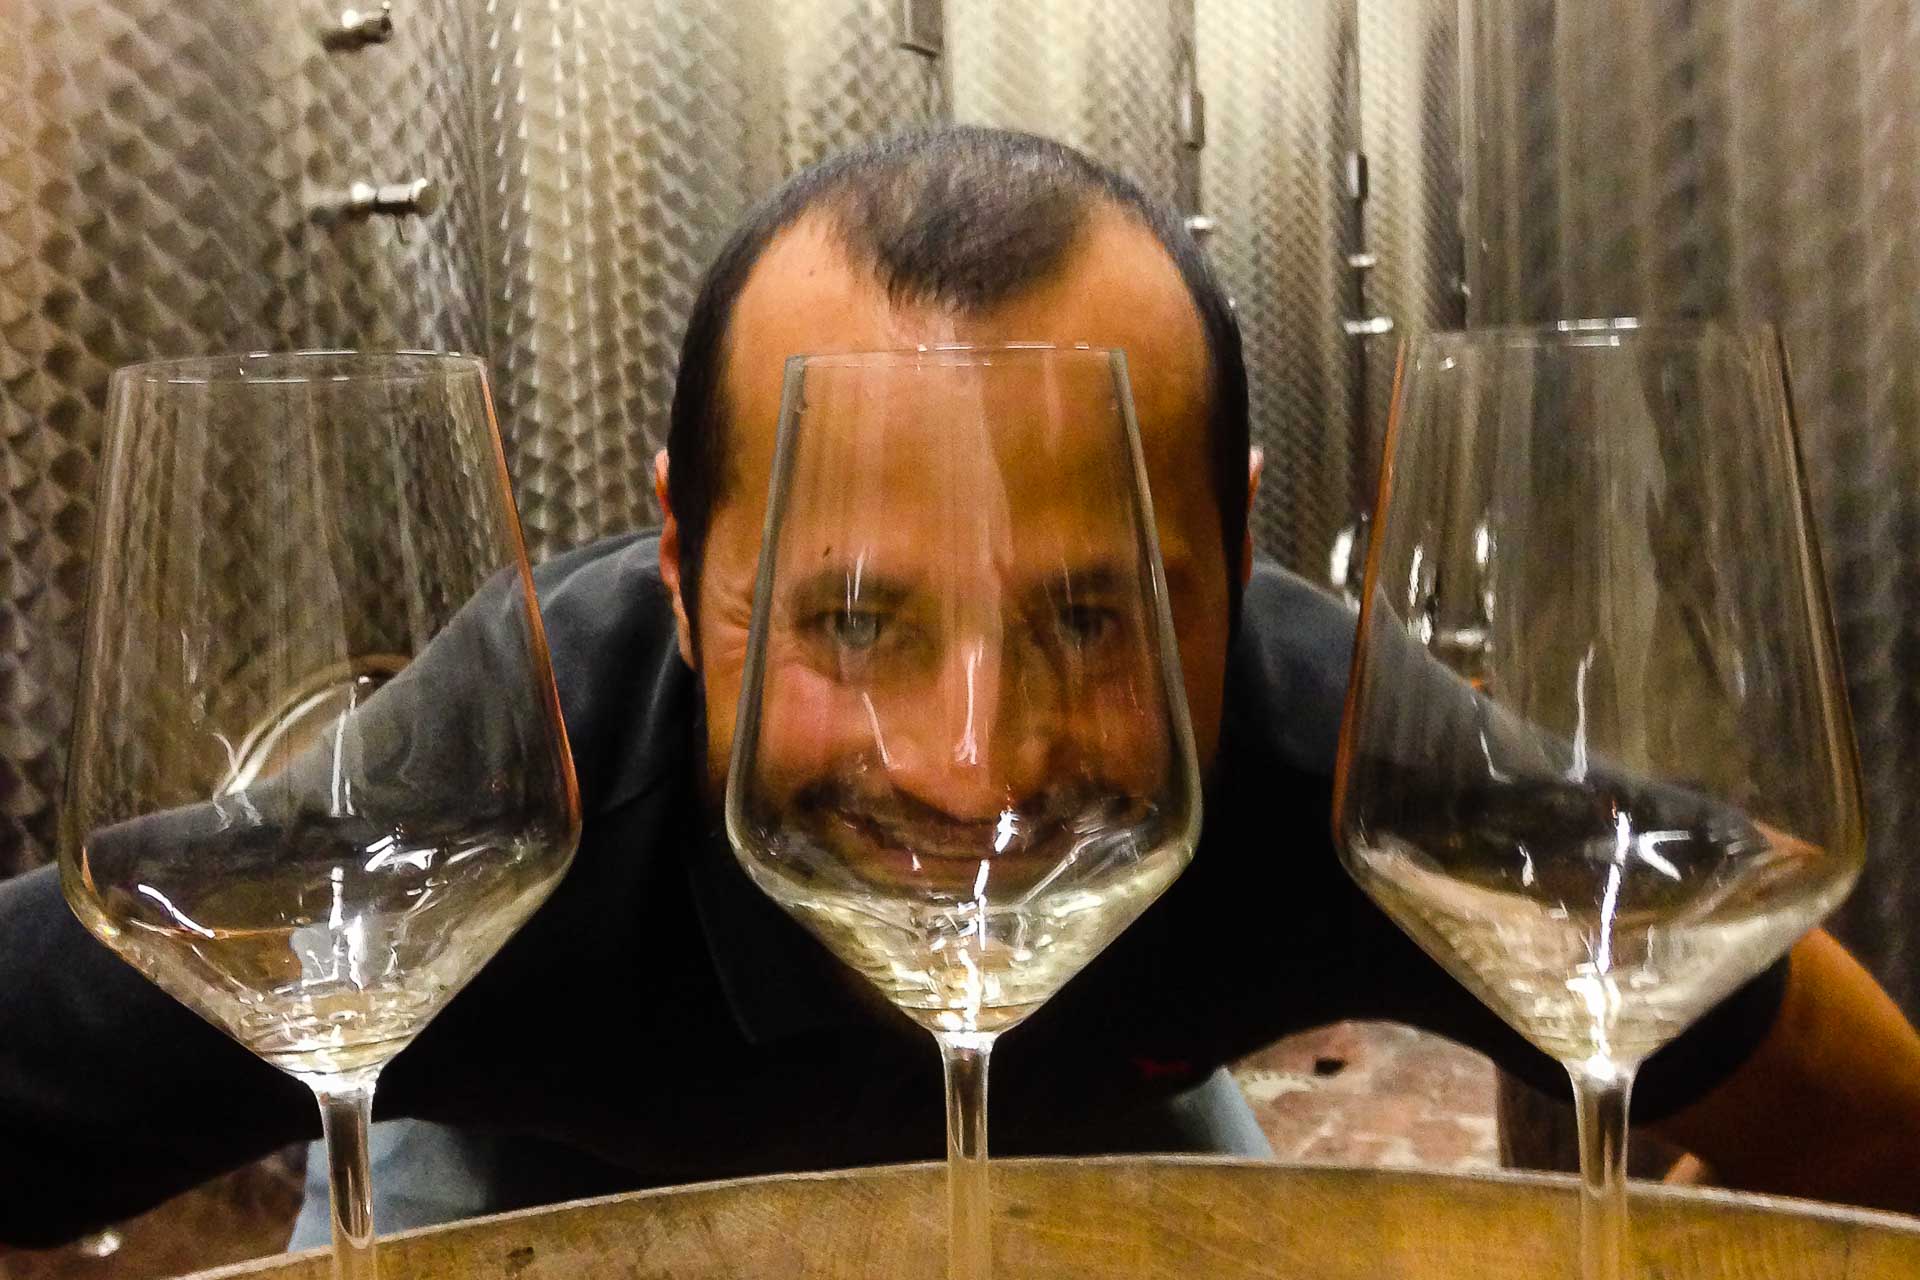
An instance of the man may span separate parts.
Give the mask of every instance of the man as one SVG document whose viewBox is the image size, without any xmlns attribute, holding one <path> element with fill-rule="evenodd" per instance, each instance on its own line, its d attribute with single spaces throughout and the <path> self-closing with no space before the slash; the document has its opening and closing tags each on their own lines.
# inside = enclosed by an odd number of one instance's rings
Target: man
<svg viewBox="0 0 1920 1280">
<path fill-rule="evenodd" d="M 995 1148 L 1003 1153 L 1248 1148 L 1217 1074 L 1222 1064 L 1287 1032 L 1342 1017 L 1393 1017 L 1459 1037 L 1548 1088 L 1562 1076 L 1404 938 L 1344 875 L 1328 842 L 1329 777 L 1353 625 L 1343 608 L 1251 557 L 1245 380 L 1232 315 L 1198 252 L 1166 212 L 1066 148 L 1016 135 L 957 129 L 882 143 L 805 173 L 751 218 L 714 264 L 689 325 L 667 454 L 656 463 L 663 529 L 583 548 L 537 573 L 582 792 L 586 824 L 576 864 L 547 905 L 381 1078 L 382 1111 L 496 1136 L 453 1141 L 472 1192 L 457 1208 L 499 1208 L 637 1185 L 935 1156 L 941 1151 L 937 1060 L 922 1031 L 878 1009 L 836 962 L 746 880 L 723 843 L 716 815 L 734 729 L 783 362 L 794 351 L 898 349 L 931 342 L 1079 342 L 1128 350 L 1195 738 L 1208 779 L 1205 833 L 1192 867 L 1140 920 L 995 1053 Z M 310 1097 L 164 997 L 86 936 L 44 872 L 0 887 L 0 1239 L 48 1243 L 125 1214 L 314 1130 Z M 1920 1039 L 1836 944 L 1817 934 L 1647 1065 L 1635 1103 L 1733 1184 L 1920 1209 Z"/>
</svg>

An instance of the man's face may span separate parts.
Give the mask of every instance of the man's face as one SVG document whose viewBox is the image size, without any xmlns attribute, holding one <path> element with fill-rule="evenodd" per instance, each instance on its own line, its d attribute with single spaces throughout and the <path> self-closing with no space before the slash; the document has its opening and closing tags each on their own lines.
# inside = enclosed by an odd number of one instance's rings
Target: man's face
<svg viewBox="0 0 1920 1280">
<path fill-rule="evenodd" d="M 924 344 L 1033 342 L 1117 348 L 1127 353 L 1195 740 L 1204 767 L 1217 745 L 1227 632 L 1228 583 L 1219 516 L 1208 479 L 1207 360 L 1201 324 L 1176 269 L 1149 232 L 1115 210 L 1094 213 L 1062 270 L 1045 283 L 984 315 L 961 318 L 936 309 L 896 306 L 879 285 L 848 263 L 824 226 L 805 220 L 775 240 L 755 268 L 733 312 L 725 361 L 729 472 L 712 515 L 699 588 L 699 653 L 709 724 L 707 769 L 712 798 L 724 792 L 745 657 L 785 362 L 792 354 L 902 349 Z M 1028 571 L 1059 562 L 1062 540 L 1108 537 L 1096 510 L 1069 510 L 1055 492 L 1047 524 L 1059 537 L 1022 536 L 1037 552 L 1000 555 L 988 573 L 995 582 L 996 611 L 1011 597 Z M 912 535 L 913 522 L 929 512 L 928 472 L 906 467 L 872 492 L 889 495 L 867 518 L 889 544 L 903 549 L 936 546 L 933 534 Z M 871 716 L 864 704 L 823 695 L 781 723 L 803 724 L 821 761 L 833 755 L 835 738 L 871 741 Z M 956 646 L 979 623 L 980 592 L 950 585 L 942 612 Z M 909 798 L 901 823 L 933 811 L 962 822 L 981 817 L 963 796 Z M 1008 497 L 1027 506 L 1049 496 L 1045 486 L 1016 467 L 1003 469 L 1015 486 L 1032 485 L 1032 494 Z M 958 667 L 927 671 L 929 706 L 941 703 L 940 691 Z M 663 545 L 663 567 L 670 585 L 679 581 L 672 538 Z M 952 555 L 942 555 L 946 583 L 956 584 Z M 991 787 L 1026 785 L 1001 779 Z"/>
</svg>

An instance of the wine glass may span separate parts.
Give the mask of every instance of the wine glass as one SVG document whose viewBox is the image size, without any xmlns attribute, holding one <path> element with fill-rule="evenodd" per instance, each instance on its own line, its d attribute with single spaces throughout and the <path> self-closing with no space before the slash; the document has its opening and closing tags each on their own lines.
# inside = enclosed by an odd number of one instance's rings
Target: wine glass
<svg viewBox="0 0 1920 1280">
<path fill-rule="evenodd" d="M 1423 948 L 1527 1039 L 1568 1067 L 1577 1099 L 1582 1167 L 1583 1274 L 1589 1280 L 1626 1276 L 1625 1126 L 1630 1088 L 1639 1063 L 1784 951 L 1843 898 L 1862 867 L 1864 836 L 1857 762 L 1777 341 L 1769 329 L 1622 320 L 1432 335 L 1404 355 L 1376 517 L 1336 783 L 1335 829 L 1350 873 Z"/>
<path fill-rule="evenodd" d="M 727 798 L 728 834 L 750 877 L 890 1001 L 937 1037 L 947 1072 L 951 1274 L 958 1280 L 985 1280 L 990 1266 L 986 1163 L 986 1070 L 994 1039 L 1032 1013 L 1128 925 L 1186 866 L 1198 833 L 1198 777 L 1124 357 L 1101 349 L 1009 346 L 797 358 L 789 363 Z"/>
<path fill-rule="evenodd" d="M 366 1132 L 376 1077 L 538 906 L 566 870 L 577 841 L 580 807 L 481 362 L 453 355 L 318 353 L 169 360 L 121 369 L 112 379 L 88 618 L 61 835 L 62 888 L 82 923 L 155 984 L 317 1094 L 330 1158 L 336 1278 L 375 1276 Z"/>
</svg>

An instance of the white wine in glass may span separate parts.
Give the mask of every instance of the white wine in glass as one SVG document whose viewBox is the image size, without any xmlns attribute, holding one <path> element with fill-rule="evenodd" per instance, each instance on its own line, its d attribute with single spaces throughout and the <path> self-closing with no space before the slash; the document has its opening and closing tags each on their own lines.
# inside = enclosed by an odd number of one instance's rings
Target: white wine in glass
<svg viewBox="0 0 1920 1280">
<path fill-rule="evenodd" d="M 1336 834 L 1353 877 L 1415 940 L 1512 1027 L 1568 1068 L 1580 1110 L 1585 1280 L 1620 1280 L 1632 1272 L 1625 1223 L 1625 1133 L 1630 1087 L 1639 1064 L 1790 947 L 1845 896 L 1862 867 L 1864 836 L 1858 768 L 1777 341 L 1767 329 L 1615 321 L 1437 335 L 1414 341 L 1403 359 L 1373 535 L 1336 782 Z"/>
<path fill-rule="evenodd" d="M 985 1155 L 986 1064 L 995 1038 L 1038 1009 L 1152 902 L 1190 861 L 1201 815 L 1197 772 L 1140 448 L 1121 356 L 1105 351 L 1043 347 L 957 348 L 798 359 L 790 363 L 728 789 L 727 829 L 751 878 L 940 1043 L 946 1064 L 954 1280 L 985 1280 L 990 1262 Z"/>
<path fill-rule="evenodd" d="M 320 1102 L 331 1162 L 336 1276 L 367 1280 L 376 1274 L 365 1142 L 376 1077 L 541 903 L 566 870 L 578 838 L 579 804 L 553 680 L 480 362 L 430 354 L 309 353 L 165 361 L 121 370 L 112 381 L 88 620 L 61 838 L 62 888 L 82 923 L 150 980 L 261 1057 L 311 1086 Z"/>
</svg>

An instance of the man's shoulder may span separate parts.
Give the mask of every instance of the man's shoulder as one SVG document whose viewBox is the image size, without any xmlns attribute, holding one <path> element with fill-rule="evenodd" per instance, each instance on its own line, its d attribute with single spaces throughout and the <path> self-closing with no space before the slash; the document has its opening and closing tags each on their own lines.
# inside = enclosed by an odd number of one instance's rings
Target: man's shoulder
<svg viewBox="0 0 1920 1280">
<path fill-rule="evenodd" d="M 539 563 L 531 571 L 562 697 L 571 689 L 583 695 L 594 694 L 603 681 L 622 678 L 634 662 L 677 656 L 677 640 L 671 603 L 658 569 L 658 533 L 647 529 L 601 539 Z"/>
<path fill-rule="evenodd" d="M 1245 745 L 1248 734 L 1299 769 L 1330 777 L 1344 703 L 1357 616 L 1342 600 L 1265 558 L 1258 559 L 1242 601 L 1241 623 L 1230 657 L 1228 695 L 1236 736 Z"/>
<path fill-rule="evenodd" d="M 549 597 L 560 593 L 602 590 L 619 583 L 649 584 L 663 593 L 658 564 L 659 532 L 655 529 L 641 529 L 604 537 L 533 563 L 532 574 L 544 608 L 548 607 Z"/>
<path fill-rule="evenodd" d="M 604 808 L 623 801 L 683 765 L 696 707 L 692 673 L 680 659 L 672 602 L 658 572 L 658 531 L 644 530 L 605 538 L 541 562 L 532 571 L 569 737 L 589 809 Z"/>
</svg>

